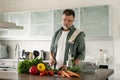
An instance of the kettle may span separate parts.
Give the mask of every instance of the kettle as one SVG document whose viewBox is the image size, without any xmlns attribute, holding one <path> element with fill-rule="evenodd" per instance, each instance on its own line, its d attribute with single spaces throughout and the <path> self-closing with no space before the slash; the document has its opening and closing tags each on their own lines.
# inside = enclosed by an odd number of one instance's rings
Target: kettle
<svg viewBox="0 0 120 80">
<path fill-rule="evenodd" d="M 7 45 L 4 45 L 0 44 L 0 59 L 8 58 L 8 56 Z"/>
</svg>

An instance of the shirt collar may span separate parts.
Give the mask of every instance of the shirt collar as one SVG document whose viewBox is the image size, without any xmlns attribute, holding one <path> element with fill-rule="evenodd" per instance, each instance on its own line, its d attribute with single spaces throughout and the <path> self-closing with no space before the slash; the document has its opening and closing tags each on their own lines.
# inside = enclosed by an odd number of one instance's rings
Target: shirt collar
<svg viewBox="0 0 120 80">
<path fill-rule="evenodd" d="M 74 25 L 73 25 L 68 29 L 71 31 L 75 29 Z M 61 30 L 63 30 L 63 27 L 61 27 Z"/>
</svg>

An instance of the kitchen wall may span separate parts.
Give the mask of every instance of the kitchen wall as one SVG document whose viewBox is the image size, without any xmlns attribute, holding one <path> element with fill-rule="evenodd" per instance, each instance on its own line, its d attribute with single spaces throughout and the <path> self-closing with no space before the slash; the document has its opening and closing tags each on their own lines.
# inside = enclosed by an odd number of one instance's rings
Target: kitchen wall
<svg viewBox="0 0 120 80">
<path fill-rule="evenodd" d="M 114 60 L 115 75 L 119 75 L 117 71 L 120 66 L 120 57 L 119 59 L 120 53 L 119 55 L 120 49 L 120 14 L 119 16 L 120 10 L 120 5 L 119 7 L 120 0 L 0 0 L 0 10 L 3 12 L 12 12 L 23 11 L 40 10 L 56 9 L 71 8 L 84 6 L 99 5 L 107 4 L 110 5 L 111 9 L 111 11 L 110 16 L 111 14 L 110 21 L 111 19 L 110 26 L 112 27 L 113 33 L 112 31 L 113 39 L 114 40 L 86 40 L 86 54 L 91 55 L 97 56 L 98 53 L 100 48 L 107 49 L 110 56 L 112 56 L 113 62 Z M 46 41 L 38 40 L 33 41 L 29 40 L 30 41 L 24 40 L 26 41 L 21 41 L 17 40 L 19 41 L 3 41 L 4 44 L 8 44 L 11 48 L 11 50 L 10 50 L 12 54 L 11 53 L 11 57 L 14 56 L 14 50 L 16 42 L 17 43 L 21 44 L 20 45 L 21 50 L 24 49 L 31 51 L 35 49 L 41 49 L 48 50 L 49 52 L 50 44 L 51 40 Z M 119 76 L 115 76 L 114 80 L 119 80 L 120 78 Z"/>
<path fill-rule="evenodd" d="M 11 1 L 7 0 L 1 0 L 2 4 L 0 5 L 3 6 L 2 10 L 3 12 L 18 11 L 24 11 L 29 10 L 27 11 L 32 10 L 38 10 L 43 9 L 41 10 L 46 9 L 54 9 L 58 8 L 56 9 L 61 8 L 71 8 L 83 6 L 95 5 L 106 4 L 110 4 L 116 2 L 112 0 L 99 0 L 101 1 L 95 0 L 74 0 L 76 1 L 70 0 L 64 0 L 66 1 L 62 0 L 34 0 L 36 1 L 32 0 L 18 0 L 20 1 L 16 0 L 9 0 Z"/>
<path fill-rule="evenodd" d="M 38 50 L 38 51 L 42 50 L 49 51 L 50 49 L 50 45 L 51 41 L 49 40 L 44 40 L 46 41 L 38 40 L 40 41 L 36 40 L 35 41 L 33 40 L 29 40 L 31 41 L 25 40 L 26 41 L 20 40 L 11 40 L 13 41 L 5 40 L 7 41 L 3 41 L 2 40 L 3 44 L 7 44 L 9 49 L 9 51 L 10 55 L 9 53 L 10 58 L 15 58 L 15 50 L 16 44 L 19 44 L 20 48 L 20 52 L 21 54 L 23 49 L 26 51 L 33 52 L 34 50 Z M 19 55 L 22 56 L 22 54 Z M 11 53 L 12 53 L 12 54 L 11 55 Z"/>
</svg>

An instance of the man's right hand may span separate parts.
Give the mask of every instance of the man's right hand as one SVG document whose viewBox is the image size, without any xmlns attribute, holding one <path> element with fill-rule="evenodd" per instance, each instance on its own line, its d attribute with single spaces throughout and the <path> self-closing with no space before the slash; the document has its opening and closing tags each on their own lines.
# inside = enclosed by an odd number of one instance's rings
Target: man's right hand
<svg viewBox="0 0 120 80">
<path fill-rule="evenodd" d="M 55 56 L 54 58 L 53 53 L 50 53 L 49 58 L 50 56 L 50 63 L 49 61 L 50 66 L 52 66 L 56 63 Z"/>
</svg>

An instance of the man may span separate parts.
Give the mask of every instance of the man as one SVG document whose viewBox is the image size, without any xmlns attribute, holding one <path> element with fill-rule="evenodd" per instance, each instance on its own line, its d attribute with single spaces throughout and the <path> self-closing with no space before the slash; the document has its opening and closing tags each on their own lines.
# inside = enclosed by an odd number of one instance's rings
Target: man
<svg viewBox="0 0 120 80">
<path fill-rule="evenodd" d="M 68 55 L 69 51 L 70 49 L 70 51 L 74 57 L 74 61 L 76 65 L 78 64 L 80 60 L 84 60 L 85 56 L 85 44 L 84 37 L 85 35 L 83 31 L 78 34 L 74 41 L 74 43 L 70 43 L 68 42 L 70 38 L 75 31 L 76 29 L 73 24 L 73 23 L 75 19 L 75 14 L 73 10 L 71 9 L 67 9 L 63 11 L 62 20 L 62 27 L 57 31 L 55 33 L 52 39 L 51 48 L 50 55 L 49 53 L 50 59 L 50 64 L 51 66 L 55 64 L 56 68 L 58 68 L 66 64 L 67 58 L 68 60 Z"/>
</svg>

